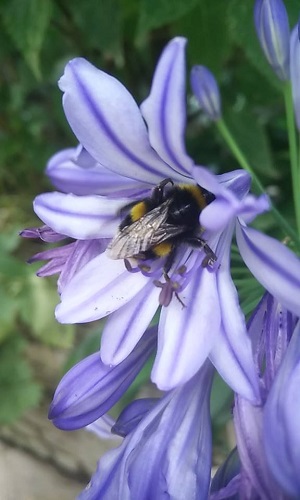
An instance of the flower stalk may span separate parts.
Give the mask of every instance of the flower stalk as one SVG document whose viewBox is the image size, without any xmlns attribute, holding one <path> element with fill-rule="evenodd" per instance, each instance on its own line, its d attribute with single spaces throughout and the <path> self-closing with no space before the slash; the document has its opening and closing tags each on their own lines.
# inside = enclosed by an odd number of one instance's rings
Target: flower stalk
<svg viewBox="0 0 300 500">
<path fill-rule="evenodd" d="M 223 118 L 220 118 L 216 123 L 218 129 L 223 138 L 229 147 L 232 153 L 242 167 L 251 174 L 253 180 L 254 188 L 260 193 L 264 193 L 265 190 L 259 179 L 253 170 L 243 152 L 238 145 L 230 131 L 227 126 Z M 270 200 L 270 210 L 274 218 L 279 224 L 284 232 L 298 245 L 300 250 L 300 240 L 298 235 L 276 208 Z M 300 197 L 297 202 L 300 207 Z M 295 193 L 295 199 L 297 199 L 296 192 Z"/>
<path fill-rule="evenodd" d="M 298 163 L 297 142 L 297 138 L 294 114 L 293 107 L 292 90 L 289 81 L 283 85 L 283 91 L 285 104 L 286 116 L 287 129 L 289 145 L 290 159 L 291 171 L 294 206 L 298 235 L 300 235 L 300 199 L 299 195 L 300 181 L 300 174 L 299 176 L 300 169 Z"/>
</svg>

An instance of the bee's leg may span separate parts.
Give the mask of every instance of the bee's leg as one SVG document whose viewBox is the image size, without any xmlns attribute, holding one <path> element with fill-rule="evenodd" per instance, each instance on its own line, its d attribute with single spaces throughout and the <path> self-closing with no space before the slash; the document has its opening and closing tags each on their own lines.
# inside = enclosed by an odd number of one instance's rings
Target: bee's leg
<svg viewBox="0 0 300 500">
<path fill-rule="evenodd" d="M 202 267 L 212 266 L 217 260 L 217 256 L 215 254 L 206 242 L 206 241 L 201 238 L 197 237 L 190 237 L 185 239 L 185 242 L 193 247 L 198 248 L 203 248 L 203 249 L 206 254 L 206 255 L 202 262 Z"/>
<path fill-rule="evenodd" d="M 176 282 L 172 282 L 172 281 L 168 274 L 174 262 L 176 256 L 177 250 L 176 246 L 173 246 L 168 256 L 167 256 L 163 270 L 166 283 L 171 283 L 172 292 L 174 293 L 177 299 L 184 308 L 186 306 L 180 298 L 179 295 L 176 291 L 175 285 L 176 287 L 177 283 Z"/>
<path fill-rule="evenodd" d="M 171 249 L 170 253 L 167 255 L 163 270 L 165 278 L 167 276 L 170 281 L 168 274 L 174 262 L 176 254 L 177 249 L 175 245 Z"/>
<path fill-rule="evenodd" d="M 166 178 L 168 179 L 165 179 L 154 188 L 151 197 L 154 202 L 156 205 L 157 206 L 161 204 L 164 200 L 164 188 L 167 184 L 171 183 L 170 184 L 174 185 L 174 183 L 171 178 Z"/>
</svg>

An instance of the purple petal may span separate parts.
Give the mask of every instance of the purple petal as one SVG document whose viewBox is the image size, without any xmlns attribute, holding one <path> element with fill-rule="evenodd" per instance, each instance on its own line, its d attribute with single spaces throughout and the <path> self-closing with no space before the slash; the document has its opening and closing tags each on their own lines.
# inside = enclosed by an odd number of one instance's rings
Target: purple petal
<svg viewBox="0 0 300 500">
<path fill-rule="evenodd" d="M 218 180 L 218 177 L 210 172 L 209 171 L 209 170 L 203 167 L 197 165 L 193 167 L 192 172 L 192 176 L 197 184 L 206 189 L 212 193 L 217 196 L 220 192 L 221 194 L 223 189 L 222 187 Z"/>
<path fill-rule="evenodd" d="M 79 143 L 75 151 L 74 160 L 75 163 L 79 166 L 85 169 L 88 169 L 94 167 L 97 163 L 95 159 L 91 156 L 83 146 Z"/>
<path fill-rule="evenodd" d="M 112 429 L 112 431 L 120 436 L 124 437 L 135 429 L 139 423 L 143 418 L 158 402 L 158 398 L 143 398 L 134 401 L 127 406 L 121 413 Z"/>
<path fill-rule="evenodd" d="M 67 284 L 79 270 L 87 264 L 91 260 L 103 252 L 104 252 L 107 246 L 107 240 L 104 239 L 100 240 L 79 240 L 74 243 L 73 250 L 66 260 L 58 281 L 58 290 L 60 295 Z"/>
<path fill-rule="evenodd" d="M 61 234 L 59 234 L 54 231 L 49 227 L 45 225 L 41 227 L 24 229 L 24 230 L 20 232 L 20 236 L 27 238 L 39 238 L 43 241 L 50 243 L 57 242 L 62 240 L 66 238 L 66 236 Z"/>
<path fill-rule="evenodd" d="M 115 424 L 115 420 L 107 414 L 105 414 L 95 421 L 85 427 L 85 430 L 91 432 L 95 435 L 102 440 L 108 440 L 121 441 L 121 438 L 115 434 L 112 433 L 112 428 Z"/>
<path fill-rule="evenodd" d="M 42 277 L 49 276 L 54 274 L 59 273 L 63 270 L 68 257 L 72 254 L 74 243 L 73 243 L 59 247 L 55 247 L 42 252 L 40 252 L 32 256 L 28 261 L 30 264 L 37 261 L 44 260 L 51 260 L 43 266 L 36 272 L 37 276 Z"/>
<path fill-rule="evenodd" d="M 202 274 L 199 269 L 194 275 L 187 287 L 179 294 L 186 307 L 183 307 L 175 297 L 168 307 L 162 309 L 159 328 L 158 350 L 151 377 L 160 389 L 168 390 L 186 382 L 197 372 L 207 357 L 214 342 L 216 333 L 219 329 L 221 320 L 219 308 L 215 274 L 202 269 Z"/>
<path fill-rule="evenodd" d="M 137 296 L 110 315 L 106 322 L 102 335 L 101 342 L 101 358 L 105 364 L 115 365 L 124 360 L 132 350 L 143 334 L 149 325 L 159 305 L 159 296 L 160 290 L 154 286 L 150 278 L 146 285 Z"/>
<path fill-rule="evenodd" d="M 229 190 L 240 200 L 244 198 L 248 193 L 250 189 L 251 185 L 251 177 L 249 173 L 242 169 L 238 169 L 233 171 L 222 174 L 216 176 L 218 181 L 221 186 Z"/>
<path fill-rule="evenodd" d="M 28 258 L 28 263 L 31 263 L 42 260 L 59 259 L 64 261 L 64 263 L 72 251 L 73 247 L 74 247 L 74 243 L 70 243 L 70 244 L 52 248 L 42 252 L 40 252 L 34 255 L 29 259 Z"/>
<path fill-rule="evenodd" d="M 64 75 L 59 82 L 59 86 L 64 93 L 63 102 L 65 113 L 72 128 L 79 141 L 84 147 L 100 164 L 121 175 L 147 183 L 156 184 L 164 177 L 169 177 L 172 171 L 156 154 L 151 147 L 148 139 L 147 130 L 138 107 L 132 97 L 123 85 L 111 76 L 99 70 L 84 59 L 78 57 L 67 64 Z"/>
<path fill-rule="evenodd" d="M 240 252 L 247 266 L 258 281 L 283 305 L 290 311 L 300 317 L 300 260 L 286 246 L 274 239 L 257 231 L 254 229 L 237 224 L 236 233 L 237 241 Z"/>
<path fill-rule="evenodd" d="M 114 200 L 98 196 L 77 196 L 72 194 L 55 193 L 47 193 L 37 196 L 34 202 L 34 209 L 39 218 L 59 233 L 65 234 L 70 237 L 77 239 L 111 238 L 115 233 L 120 222 L 120 218 L 117 213 L 131 200 L 125 198 Z"/>
<path fill-rule="evenodd" d="M 215 344 L 210 354 L 210 358 L 218 371 L 228 384 L 232 387 L 234 391 L 255 403 L 260 402 L 260 395 L 257 375 L 252 353 L 252 349 L 250 340 L 247 334 L 245 319 L 239 305 L 239 301 L 236 289 L 231 278 L 229 269 L 223 261 L 217 276 L 218 289 L 222 321 L 222 327 L 219 331 Z"/>
<path fill-rule="evenodd" d="M 139 293 L 147 284 L 149 279 L 140 273 L 131 273 L 126 270 L 122 260 L 113 260 L 108 258 L 104 252 L 86 264 L 67 284 L 63 290 L 61 297 L 61 302 L 56 309 L 56 317 L 59 322 L 64 323 L 83 323 L 93 321 L 106 316 L 110 314 L 128 302 Z"/>
<path fill-rule="evenodd" d="M 47 165 L 46 172 L 52 183 L 56 188 L 66 193 L 72 193 L 78 195 L 83 195 L 96 194 L 117 197 L 131 196 L 135 194 L 138 196 L 149 189 L 149 184 L 139 183 L 135 181 L 121 176 L 107 169 L 93 160 L 94 165 L 84 168 L 81 165 L 75 158 L 77 149 L 73 148 L 61 151 L 53 156 L 49 161 Z M 86 151 L 84 156 L 91 158 Z M 80 161 L 83 155 L 81 153 Z"/>
<path fill-rule="evenodd" d="M 51 173 L 51 171 L 56 169 L 61 165 L 71 160 L 72 162 L 76 163 L 76 159 L 79 151 L 79 147 L 81 151 L 81 146 L 79 145 L 78 147 L 66 148 L 57 152 L 52 156 L 50 158 L 47 163 L 46 168 L 46 172 L 47 174 Z M 93 166 L 97 163 L 93 160 Z M 89 158 L 93 158 L 90 155 Z"/>
<path fill-rule="evenodd" d="M 75 365 L 63 378 L 60 382 L 56 390 L 49 412 L 49 417 L 58 428 L 70 430 L 77 429 L 83 427 L 96 420 L 110 409 L 121 397 L 131 384 L 151 354 L 156 345 L 156 338 L 155 329 L 150 329 L 143 337 L 139 343 L 129 356 L 121 363 L 115 367 L 104 365 L 98 352 L 89 356 Z"/>
<path fill-rule="evenodd" d="M 211 438 L 209 408 L 209 399 L 212 375 L 211 364 L 205 364 L 202 370 L 191 381 L 162 398 L 145 416 L 134 431 L 127 436 L 120 447 L 107 453 L 100 461 L 91 482 L 78 498 L 81 500 L 115 499 L 130 500 L 172 498 L 179 500 L 207 500 L 210 479 L 211 457 Z"/>
<path fill-rule="evenodd" d="M 220 196 L 215 200 L 207 206 L 204 209 L 201 213 L 200 218 L 201 226 L 210 231 L 215 232 L 225 230 L 228 225 L 233 217 L 235 217 L 236 207 L 227 199 L 225 199 Z"/>
<path fill-rule="evenodd" d="M 300 90 L 299 86 L 300 76 L 300 44 L 298 30 L 298 25 L 296 25 L 291 34 L 290 43 L 290 66 L 291 78 L 292 90 L 294 106 L 294 111 L 298 130 L 300 130 Z"/>
<path fill-rule="evenodd" d="M 198 184 L 216 195 L 221 195 L 224 197 L 232 195 L 239 200 L 241 200 L 248 194 L 251 184 L 251 175 L 241 169 L 239 169 L 219 175 L 212 174 L 208 169 L 195 165 L 193 168 L 192 173 L 193 177 Z M 230 194 L 228 195 L 228 190 Z"/>
<path fill-rule="evenodd" d="M 285 356 L 286 351 L 295 327 L 296 318 L 288 311 L 272 296 L 267 291 L 252 314 L 248 324 L 248 329 L 252 344 L 257 370 L 263 383 L 263 387 L 264 391 L 263 395 L 265 400 L 267 394 L 272 386 L 274 378 Z"/>
<path fill-rule="evenodd" d="M 151 144 L 165 162 L 181 175 L 190 177 L 191 170 L 193 163 L 186 153 L 184 142 L 184 138 L 186 122 L 186 110 L 185 77 L 186 72 L 185 61 L 185 51 L 186 39 L 178 37 L 172 40 L 165 48 L 158 62 L 154 76 L 150 96 L 141 104 L 141 109 L 149 129 L 149 136 Z"/>
<path fill-rule="evenodd" d="M 300 494 L 300 479 L 299 474 L 300 452 L 300 430 L 299 423 L 300 401 L 299 385 L 300 383 L 300 324 L 298 322 L 284 359 L 275 379 L 273 386 L 269 394 L 264 413 L 264 443 L 268 462 L 274 477 L 286 492 L 294 498 L 298 498 Z"/>
<path fill-rule="evenodd" d="M 249 223 L 258 215 L 270 209 L 270 203 L 269 199 L 267 195 L 264 194 L 258 197 L 251 195 L 246 196 L 237 214 L 241 217 L 241 219 L 247 223 Z"/>
<path fill-rule="evenodd" d="M 37 277 L 46 277 L 61 273 L 62 270 L 65 264 L 65 260 L 63 259 L 56 259 L 52 261 L 51 261 L 40 267 L 36 273 Z"/>
<path fill-rule="evenodd" d="M 246 222 L 251 222 L 255 217 L 263 212 L 268 210 L 270 206 L 268 198 L 266 195 L 262 195 L 258 198 L 248 194 L 244 199 L 240 200 L 227 190 L 227 193 L 221 194 L 201 212 L 200 219 L 202 226 L 211 231 L 218 231 L 225 230 L 231 220 L 239 216 Z"/>
<path fill-rule="evenodd" d="M 192 172 L 198 183 L 215 194 L 216 199 L 211 203 L 201 212 L 200 219 L 201 224 L 205 228 L 213 232 L 225 230 L 229 223 L 239 215 L 243 220 L 250 221 L 259 214 L 269 209 L 269 204 L 268 197 L 263 195 L 258 198 L 248 194 L 250 176 L 242 171 L 231 172 L 217 177 L 205 172 L 203 168 L 195 167 Z"/>
<path fill-rule="evenodd" d="M 237 448 L 235 446 L 227 456 L 223 462 L 218 468 L 215 474 L 212 479 L 210 490 L 209 500 L 224 500 L 238 493 L 239 489 L 240 477 L 240 472 L 241 466 Z M 231 500 L 235 500 L 235 496 L 234 498 Z"/>
<path fill-rule="evenodd" d="M 276 499 L 282 498 L 278 487 L 271 475 L 267 465 L 265 451 L 263 445 L 262 412 L 262 407 L 254 406 L 249 402 L 241 397 L 236 397 L 234 411 L 235 430 L 239 455 L 242 465 L 242 483 L 240 491 L 245 498 Z"/>
<path fill-rule="evenodd" d="M 237 474 L 226 486 L 217 491 L 210 493 L 209 500 L 238 500 L 238 494 L 240 490 L 240 486 L 241 480 L 240 474 Z"/>
</svg>

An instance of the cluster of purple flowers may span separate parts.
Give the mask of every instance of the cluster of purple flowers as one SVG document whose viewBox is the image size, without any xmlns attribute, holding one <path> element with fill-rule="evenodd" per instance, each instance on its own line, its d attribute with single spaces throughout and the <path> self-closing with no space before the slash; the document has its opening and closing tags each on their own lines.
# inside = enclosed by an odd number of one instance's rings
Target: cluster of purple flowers
<svg viewBox="0 0 300 500">
<path fill-rule="evenodd" d="M 63 243 L 33 256 L 30 261 L 48 260 L 38 271 L 39 277 L 59 273 L 58 288 L 61 301 L 56 310 L 57 320 L 63 323 L 84 323 L 107 317 L 101 341 L 101 351 L 82 360 L 65 375 L 55 393 L 48 416 L 58 428 L 70 430 L 86 427 L 97 430 L 108 422 L 106 414 L 126 391 L 150 357 L 155 356 L 150 378 L 162 392 L 162 397 L 140 399 L 131 403 L 113 424 L 113 432 L 123 437 L 121 445 L 101 458 L 92 480 L 79 498 L 88 500 L 105 499 L 139 500 L 146 499 L 221 499 L 225 498 L 276 499 L 300 498 L 300 440 L 300 329 L 300 260 L 285 245 L 249 226 L 256 216 L 270 208 L 267 196 L 255 197 L 249 193 L 251 178 L 243 169 L 216 176 L 203 166 L 196 165 L 186 152 L 184 138 L 186 122 L 185 65 L 185 38 L 175 38 L 166 46 L 157 65 L 149 97 L 139 107 L 119 81 L 80 58 L 69 62 L 59 83 L 63 96 L 64 111 L 80 146 L 59 152 L 48 163 L 46 172 L 57 191 L 36 196 L 33 209 L 45 225 L 40 228 L 23 230 L 22 236 Z M 151 195 L 153 188 L 165 179 L 171 179 L 175 184 L 198 185 L 212 193 L 215 199 L 200 212 L 201 235 L 218 259 L 210 266 L 203 266 L 204 250 L 180 245 L 167 279 L 164 271 L 165 257 L 127 262 L 110 259 L 106 250 L 122 219 L 122 208 Z M 293 78 L 295 108 L 300 114 L 298 83 L 299 61 L 291 66 L 288 22 L 283 4 L 278 1 L 256 0 L 255 23 L 261 44 L 272 67 L 281 79 Z M 209 404 L 212 379 L 216 369 L 235 393 L 234 419 L 237 441 L 237 468 L 225 463 L 211 483 L 211 427 Z M 243 261 L 266 290 L 247 326 L 230 273 L 231 242 L 234 235 Z M 221 102 L 217 84 L 208 69 L 199 66 L 192 69 L 191 85 L 201 107 L 216 122 L 221 116 Z M 291 59 L 299 52 L 299 40 L 294 29 L 291 39 Z"/>
</svg>

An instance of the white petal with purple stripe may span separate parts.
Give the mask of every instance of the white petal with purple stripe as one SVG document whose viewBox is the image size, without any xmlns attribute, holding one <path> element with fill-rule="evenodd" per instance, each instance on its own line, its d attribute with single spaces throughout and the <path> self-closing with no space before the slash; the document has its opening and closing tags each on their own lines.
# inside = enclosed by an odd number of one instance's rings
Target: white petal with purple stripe
<svg viewBox="0 0 300 500">
<path fill-rule="evenodd" d="M 69 62 L 65 69 L 65 73 L 58 83 L 64 93 L 63 104 L 66 116 L 73 130 L 79 141 L 90 154 L 101 164 L 121 175 L 152 184 L 157 184 L 163 177 L 169 177 L 172 173 L 172 169 L 162 161 L 151 147 L 149 141 L 146 127 L 137 104 L 124 86 L 116 79 L 95 67 L 84 59 L 78 58 Z"/>
<path fill-rule="evenodd" d="M 69 281 L 63 290 L 61 297 L 61 302 L 56 309 L 56 318 L 62 323 L 83 323 L 93 321 L 106 316 L 110 314 L 131 300 L 134 296 L 140 292 L 147 283 L 148 279 L 140 273 L 130 273 L 126 270 L 123 260 L 113 260 L 108 258 L 104 252 L 86 264 L 70 281 Z"/>
<path fill-rule="evenodd" d="M 34 209 L 39 218 L 57 232 L 76 239 L 86 239 L 109 238 L 114 235 L 120 222 L 120 218 L 118 215 L 119 210 L 131 200 L 127 198 L 112 200 L 105 197 L 95 196 L 78 196 L 71 194 L 67 194 L 56 192 L 52 193 L 47 193 L 37 196 L 34 202 Z"/>
</svg>

